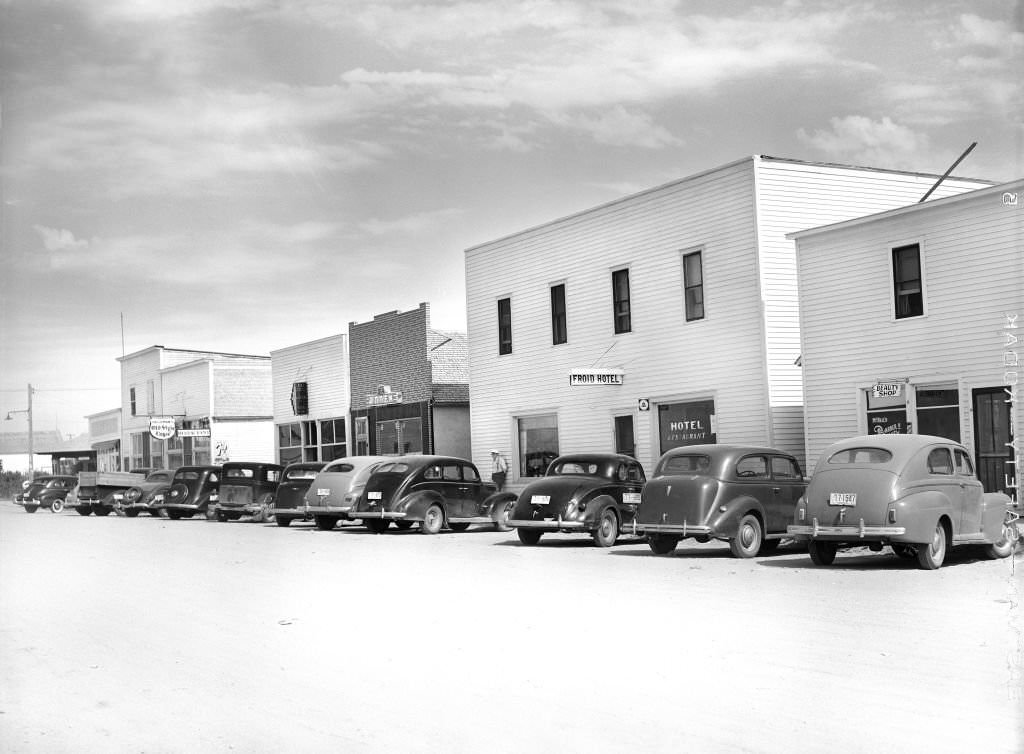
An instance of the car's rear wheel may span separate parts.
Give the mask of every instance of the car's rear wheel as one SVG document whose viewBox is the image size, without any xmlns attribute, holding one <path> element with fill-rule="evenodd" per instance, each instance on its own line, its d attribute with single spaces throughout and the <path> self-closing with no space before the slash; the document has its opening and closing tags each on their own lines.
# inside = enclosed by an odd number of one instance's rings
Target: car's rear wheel
<svg viewBox="0 0 1024 754">
<path fill-rule="evenodd" d="M 396 528 L 403 531 L 411 529 L 413 527 L 414 523 L 410 521 L 402 520 L 396 520 L 395 523 Z"/>
<path fill-rule="evenodd" d="M 519 528 L 517 530 L 517 534 L 522 544 L 533 546 L 537 544 L 540 540 L 543 532 L 539 530 Z"/>
<path fill-rule="evenodd" d="M 669 534 L 652 534 L 647 537 L 648 544 L 652 552 L 657 555 L 668 555 L 674 551 L 680 539 L 680 536 Z"/>
<path fill-rule="evenodd" d="M 905 559 L 911 559 L 916 558 L 916 549 L 913 545 L 901 544 L 894 544 L 891 545 L 893 552 L 898 558 Z"/>
<path fill-rule="evenodd" d="M 815 565 L 822 566 L 826 566 L 830 565 L 834 562 L 838 549 L 837 543 L 815 540 L 811 540 L 808 544 L 808 550 L 812 561 Z"/>
<path fill-rule="evenodd" d="M 514 506 L 514 501 L 510 501 L 504 505 L 498 515 L 495 524 L 495 530 L 505 532 L 510 531 L 512 527 L 508 526 L 508 521 Z"/>
<path fill-rule="evenodd" d="M 461 532 L 465 531 L 469 528 L 470 524 L 463 522 L 457 523 L 449 523 L 449 527 L 452 531 L 457 532 Z"/>
<path fill-rule="evenodd" d="M 779 548 L 781 541 L 780 539 L 764 539 L 758 552 L 758 555 L 769 555 L 775 552 Z"/>
<path fill-rule="evenodd" d="M 84 516 L 88 516 L 92 514 L 91 508 L 87 507 L 78 507 L 74 510 L 76 510 L 78 514 Z"/>
<path fill-rule="evenodd" d="M 326 531 L 333 530 L 337 524 L 337 519 L 331 516 L 325 516 L 321 515 L 319 516 L 314 516 L 314 521 L 315 527 L 319 530 Z"/>
<path fill-rule="evenodd" d="M 598 521 L 598 525 L 592 535 L 594 543 L 600 547 L 609 547 L 613 546 L 618 536 L 619 529 L 617 516 L 612 508 L 607 508 L 602 511 Z"/>
<path fill-rule="evenodd" d="M 125 516 L 129 517 L 133 517 L 133 518 L 138 516 L 140 512 L 138 509 L 125 509 L 124 512 Z"/>
<path fill-rule="evenodd" d="M 282 516 L 275 516 L 275 521 L 277 526 L 284 527 L 288 527 L 292 520 L 291 518 Z"/>
<path fill-rule="evenodd" d="M 65 507 L 65 501 L 60 499 L 56 499 L 51 503 L 50 508 L 51 512 L 55 513 L 59 513 L 63 511 Z"/>
<path fill-rule="evenodd" d="M 444 516 L 443 511 L 440 506 L 434 504 L 429 507 L 424 514 L 424 518 L 420 525 L 420 531 L 424 534 L 437 534 L 441 529 L 444 523 Z"/>
<path fill-rule="evenodd" d="M 990 559 L 1000 559 L 1008 557 L 1013 551 L 1017 538 L 1017 532 L 1016 527 L 1012 524 L 1004 524 L 1002 528 L 1002 533 L 1001 538 L 998 542 L 984 546 L 984 552 L 985 556 Z"/>
<path fill-rule="evenodd" d="M 746 514 L 740 520 L 736 537 L 729 540 L 730 548 L 734 557 L 741 558 L 751 558 L 758 554 L 763 542 L 763 532 L 760 522 L 757 517 L 752 514 Z"/>
<path fill-rule="evenodd" d="M 98 516 L 107 516 L 111 513 L 111 509 L 106 507 L 98 506 L 93 508 L 93 512 Z"/>
<path fill-rule="evenodd" d="M 168 515 L 169 519 L 174 520 L 179 520 L 183 517 L 183 513 L 181 511 L 172 509 L 168 511 Z"/>
<path fill-rule="evenodd" d="M 227 513 L 220 511 L 215 511 L 216 520 L 219 522 L 226 522 L 230 519 Z"/>
<path fill-rule="evenodd" d="M 919 567 L 926 570 L 936 570 L 943 564 L 948 545 L 946 528 L 940 520 L 936 525 L 931 542 L 918 546 L 916 554 Z"/>
<path fill-rule="evenodd" d="M 390 522 L 386 519 L 366 519 L 365 522 L 366 527 L 372 532 L 378 534 L 386 531 Z"/>
<path fill-rule="evenodd" d="M 38 505 L 25 505 L 24 508 L 27 513 L 35 513 L 38 508 Z"/>
</svg>

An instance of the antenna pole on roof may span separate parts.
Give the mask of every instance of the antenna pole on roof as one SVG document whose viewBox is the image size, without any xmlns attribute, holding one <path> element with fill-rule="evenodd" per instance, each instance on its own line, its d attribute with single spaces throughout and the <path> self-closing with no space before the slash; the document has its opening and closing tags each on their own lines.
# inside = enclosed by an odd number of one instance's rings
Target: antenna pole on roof
<svg viewBox="0 0 1024 754">
<path fill-rule="evenodd" d="M 923 203 L 952 172 L 969 153 L 977 146 L 977 142 L 972 142 L 971 144 L 960 156 L 946 171 L 920 200 L 918 203 Z"/>
</svg>

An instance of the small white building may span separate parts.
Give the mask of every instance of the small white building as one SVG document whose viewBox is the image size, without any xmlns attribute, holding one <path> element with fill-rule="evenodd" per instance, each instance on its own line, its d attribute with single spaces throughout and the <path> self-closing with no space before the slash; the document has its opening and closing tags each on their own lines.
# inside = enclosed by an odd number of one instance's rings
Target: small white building
<svg viewBox="0 0 1024 754">
<path fill-rule="evenodd" d="M 271 462 L 275 460 L 272 403 L 271 366 L 269 357 L 166 348 L 156 345 L 120 358 L 122 399 L 122 469 L 175 467 L 183 465 L 219 464 L 229 460 Z"/>
<path fill-rule="evenodd" d="M 1012 442 L 1024 432 L 1018 400 L 1024 357 L 1024 179 L 796 233 L 801 309 L 802 352 L 808 461 L 813 463 L 827 445 L 844 437 L 868 433 L 931 433 L 960 441 L 975 453 L 979 475 L 989 491 L 1007 488 L 1016 475 Z"/>
<path fill-rule="evenodd" d="M 302 461 L 329 461 L 349 455 L 349 347 L 347 334 L 339 334 L 314 341 L 282 348 L 270 352 L 273 383 L 273 411 L 276 440 L 277 463 L 284 464 Z"/>
<path fill-rule="evenodd" d="M 96 471 L 120 471 L 122 462 L 121 455 L 121 408 L 116 408 L 86 416 L 88 424 L 88 435 L 91 448 L 96 454 Z"/>
<path fill-rule="evenodd" d="M 753 156 L 475 247 L 465 251 L 470 372 L 471 426 L 475 462 L 489 469 L 488 450 L 499 450 L 509 458 L 511 487 L 538 473 L 553 454 L 582 451 L 620 451 L 633 455 L 650 470 L 662 452 L 679 445 L 708 442 L 769 444 L 803 458 L 805 445 L 799 321 L 794 246 L 786 233 L 909 204 L 923 197 L 939 176 Z M 947 179 L 933 195 L 937 198 L 990 184 L 982 181 Z"/>
</svg>

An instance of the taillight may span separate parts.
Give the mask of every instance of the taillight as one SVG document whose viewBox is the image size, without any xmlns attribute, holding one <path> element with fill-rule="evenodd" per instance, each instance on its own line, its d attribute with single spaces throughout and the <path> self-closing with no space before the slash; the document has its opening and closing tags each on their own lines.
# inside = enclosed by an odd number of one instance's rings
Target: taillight
<svg viewBox="0 0 1024 754">
<path fill-rule="evenodd" d="M 896 524 L 896 511 L 895 507 L 889 507 L 887 513 L 887 517 L 888 523 L 892 524 Z"/>
</svg>

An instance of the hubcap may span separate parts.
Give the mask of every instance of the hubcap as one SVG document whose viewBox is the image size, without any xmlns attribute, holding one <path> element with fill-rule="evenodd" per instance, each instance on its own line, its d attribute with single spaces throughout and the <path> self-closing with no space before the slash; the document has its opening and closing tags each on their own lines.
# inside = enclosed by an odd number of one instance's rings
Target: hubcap
<svg viewBox="0 0 1024 754">
<path fill-rule="evenodd" d="M 745 525 L 741 532 L 741 542 L 745 548 L 750 548 L 755 540 L 755 534 L 753 528 L 749 525 Z"/>
</svg>

